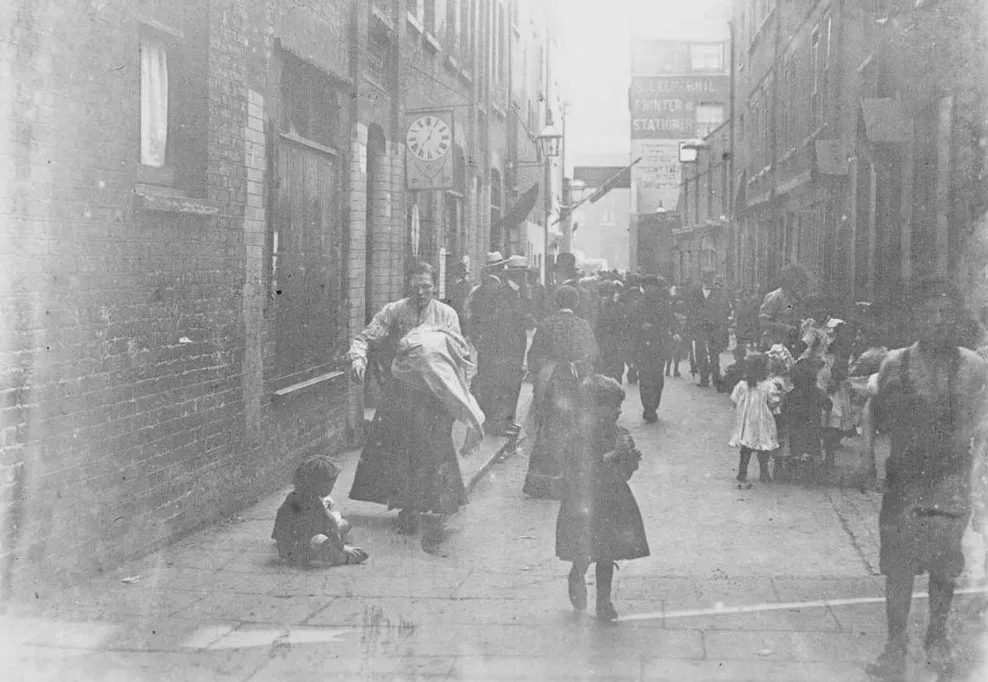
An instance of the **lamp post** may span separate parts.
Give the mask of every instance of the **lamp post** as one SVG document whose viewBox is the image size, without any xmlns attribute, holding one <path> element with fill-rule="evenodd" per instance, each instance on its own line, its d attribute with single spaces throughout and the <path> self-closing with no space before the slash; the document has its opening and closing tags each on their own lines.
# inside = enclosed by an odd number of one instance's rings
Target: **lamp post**
<svg viewBox="0 0 988 682">
<path fill-rule="evenodd" d="M 681 163 L 692 163 L 697 162 L 700 151 L 709 151 L 712 145 L 701 139 L 693 139 L 681 143 L 679 147 L 679 159 Z"/>
<path fill-rule="evenodd" d="M 551 193 L 551 158 L 560 156 L 563 137 L 552 123 L 551 110 L 547 114 L 547 125 L 535 139 L 539 156 L 544 165 L 543 193 L 545 217 L 544 231 L 543 279 L 546 286 L 550 284 L 548 270 L 549 238 L 549 229 L 552 206 Z"/>
</svg>

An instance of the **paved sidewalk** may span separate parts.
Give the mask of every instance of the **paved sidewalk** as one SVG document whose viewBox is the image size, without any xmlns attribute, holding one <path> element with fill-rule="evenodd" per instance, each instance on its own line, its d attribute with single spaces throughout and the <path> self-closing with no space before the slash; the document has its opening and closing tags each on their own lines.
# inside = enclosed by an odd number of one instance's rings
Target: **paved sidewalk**
<svg viewBox="0 0 988 682">
<path fill-rule="evenodd" d="M 205 528 L 161 550 L 87 582 L 31 603 L 14 603 L 0 606 L 0 680 L 133 680 L 245 679 L 262 666 L 272 648 L 309 644 L 331 645 L 345 634 L 353 635 L 354 627 L 325 627 L 316 618 L 330 603 L 345 597 L 409 598 L 431 596 L 437 586 L 449 584 L 451 573 L 442 566 L 443 556 L 424 553 L 418 539 L 396 535 L 391 527 L 394 514 L 377 505 L 349 501 L 348 497 L 360 451 L 344 452 L 334 498 L 354 524 L 354 542 L 371 552 L 371 560 L 362 566 L 300 570 L 279 564 L 270 535 L 277 508 L 291 488 L 290 483 L 234 517 Z M 506 438 L 487 437 L 477 449 L 460 459 L 467 491 L 472 491 L 499 458 L 514 453 Z M 353 659 L 326 673 L 343 679 L 389 677 L 396 661 L 369 661 L 357 651 Z M 525 384 L 519 402 L 519 415 L 526 414 L 533 387 Z M 392 679 L 415 679 L 405 671 Z M 471 572 L 452 576 L 454 585 Z M 453 434 L 462 443 L 463 431 L 459 427 Z"/>
</svg>

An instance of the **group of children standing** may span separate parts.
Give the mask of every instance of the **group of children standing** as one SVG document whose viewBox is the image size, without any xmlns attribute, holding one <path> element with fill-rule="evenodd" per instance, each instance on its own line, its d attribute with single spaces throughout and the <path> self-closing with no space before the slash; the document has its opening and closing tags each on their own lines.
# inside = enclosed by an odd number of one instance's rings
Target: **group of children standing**
<svg viewBox="0 0 988 682">
<path fill-rule="evenodd" d="M 836 451 L 843 438 L 856 434 L 863 403 L 867 398 L 867 383 L 855 375 L 877 372 L 879 363 L 870 362 L 878 355 L 875 348 L 860 354 L 867 362 L 851 362 L 855 344 L 851 325 L 832 315 L 826 300 L 811 297 L 806 303 L 809 316 L 800 327 L 800 339 L 795 356 L 786 345 L 763 342 L 755 352 L 749 352 L 748 343 L 738 342 L 733 349 L 735 363 L 728 368 L 719 387 L 722 392 L 730 391 L 736 410 L 736 424 L 729 444 L 740 449 L 738 487 L 748 488 L 748 466 L 753 453 L 758 457 L 760 482 L 810 480 L 834 468 Z M 768 466 L 773 458 L 775 462 L 774 471 Z"/>
</svg>

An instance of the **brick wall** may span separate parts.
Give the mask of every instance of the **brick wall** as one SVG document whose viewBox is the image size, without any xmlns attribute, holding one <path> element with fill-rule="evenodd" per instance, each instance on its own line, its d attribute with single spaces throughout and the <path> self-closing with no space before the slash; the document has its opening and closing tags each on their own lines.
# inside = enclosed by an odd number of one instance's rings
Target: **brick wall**
<svg viewBox="0 0 988 682">
<path fill-rule="evenodd" d="M 268 368 L 274 360 L 265 272 L 266 248 L 266 92 L 248 89 L 247 82 L 265 84 L 266 74 L 249 71 L 258 58 L 248 56 L 249 30 L 268 21 L 265 6 L 243 0 L 188 1 L 189 26 L 208 27 L 208 43 L 202 43 L 209 109 L 202 131 L 206 159 L 198 205 L 218 211 L 210 216 L 148 211 L 133 201 L 138 178 L 139 29 L 131 1 L 106 1 L 98 13 L 89 4 L 5 3 L 0 15 L 13 30 L 0 37 L 1 130 L 15 134 L 3 136 L 0 166 L 15 172 L 0 185 L 0 236 L 3 258 L 0 306 L 5 322 L 0 348 L 3 396 L 0 438 L 0 587 L 5 595 L 36 592 L 112 567 L 238 508 L 287 481 L 297 460 L 309 454 L 341 449 L 347 402 L 346 385 L 332 380 L 275 401 Z"/>
</svg>

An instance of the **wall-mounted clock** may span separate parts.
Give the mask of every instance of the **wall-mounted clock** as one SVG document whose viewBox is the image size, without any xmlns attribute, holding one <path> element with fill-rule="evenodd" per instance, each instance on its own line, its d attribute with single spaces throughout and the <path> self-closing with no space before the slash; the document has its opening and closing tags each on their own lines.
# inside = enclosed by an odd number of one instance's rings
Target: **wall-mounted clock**
<svg viewBox="0 0 988 682">
<path fill-rule="evenodd" d="M 417 158 L 426 162 L 434 162 L 443 159 L 448 153 L 452 144 L 452 134 L 449 124 L 442 118 L 435 115 L 428 114 L 420 116 L 413 121 L 409 127 L 406 136 L 406 146 L 409 152 Z"/>
</svg>

